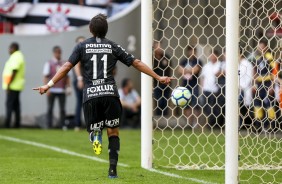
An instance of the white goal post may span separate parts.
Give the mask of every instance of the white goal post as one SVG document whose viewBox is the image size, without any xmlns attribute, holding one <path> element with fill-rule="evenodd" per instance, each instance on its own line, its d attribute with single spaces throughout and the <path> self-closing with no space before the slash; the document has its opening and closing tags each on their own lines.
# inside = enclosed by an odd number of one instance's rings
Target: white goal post
<svg viewBox="0 0 282 184">
<path fill-rule="evenodd" d="M 152 84 L 152 78 L 142 73 L 141 76 L 141 107 L 141 166 L 146 169 L 152 168 L 152 162 L 153 158 L 152 153 L 152 142 L 153 138 L 152 137 L 153 132 L 152 115 L 153 115 L 152 108 L 153 110 L 152 103 L 153 105 L 152 97 L 152 93 L 153 89 Z M 141 29 L 142 27 L 141 36 L 141 57 L 142 61 L 146 63 L 152 69 L 152 42 L 153 38 L 152 27 L 152 0 L 142 0 L 141 3 Z"/>
<path fill-rule="evenodd" d="M 238 98 L 239 81 L 238 72 L 239 50 L 239 0 L 227 0 L 226 3 L 226 59 L 228 62 L 226 65 L 226 101 L 225 137 L 225 184 L 239 184 L 238 169 L 238 161 L 239 157 L 238 153 L 239 145 L 238 131 L 239 127 L 238 122 L 239 113 Z"/>
</svg>

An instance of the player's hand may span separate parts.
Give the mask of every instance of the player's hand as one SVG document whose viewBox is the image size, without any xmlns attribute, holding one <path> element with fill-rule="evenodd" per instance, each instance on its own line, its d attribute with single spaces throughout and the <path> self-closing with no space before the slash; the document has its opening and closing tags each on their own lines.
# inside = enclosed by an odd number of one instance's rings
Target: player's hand
<svg viewBox="0 0 282 184">
<path fill-rule="evenodd" d="M 77 85 L 78 89 L 82 90 L 84 88 L 84 84 L 82 80 L 78 80 L 77 83 Z"/>
<path fill-rule="evenodd" d="M 33 88 L 33 90 L 37 90 L 41 95 L 45 93 L 49 90 L 50 87 L 48 85 L 44 85 L 36 88 Z"/>
<path fill-rule="evenodd" d="M 163 84 L 167 84 L 166 85 L 170 84 L 171 80 L 174 80 L 176 78 L 164 76 L 162 77 L 160 77 L 158 81 Z"/>
<path fill-rule="evenodd" d="M 72 89 L 71 91 L 71 87 L 67 87 L 65 91 L 65 92 L 67 96 L 70 95 L 71 95 Z"/>
</svg>

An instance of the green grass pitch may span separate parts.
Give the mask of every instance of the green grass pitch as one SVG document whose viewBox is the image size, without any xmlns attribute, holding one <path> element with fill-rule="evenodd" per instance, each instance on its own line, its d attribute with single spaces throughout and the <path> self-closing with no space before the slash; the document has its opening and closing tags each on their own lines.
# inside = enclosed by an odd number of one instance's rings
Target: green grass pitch
<svg viewBox="0 0 282 184">
<path fill-rule="evenodd" d="M 140 167 L 140 146 L 141 140 L 140 130 L 121 130 L 120 134 L 121 142 L 121 148 L 119 162 L 129 165 L 126 167 L 119 166 L 118 171 L 119 179 L 107 179 L 108 163 L 103 163 L 85 158 L 65 154 L 48 149 L 6 140 L 0 138 L 0 184 L 25 184 L 42 183 L 67 184 L 71 183 L 75 184 L 100 183 L 129 183 L 151 184 L 182 183 L 224 183 L 224 170 L 181 170 L 169 169 L 158 167 L 157 170 L 168 173 L 175 174 L 183 178 L 177 178 L 145 170 Z M 15 130 L 0 129 L 0 136 L 6 136 L 48 145 L 56 147 L 89 156 L 95 156 L 89 142 L 87 133 L 85 131 L 75 132 L 71 130 L 67 131 L 55 130 L 23 129 Z M 103 143 L 103 153 L 98 157 L 108 161 L 107 145 L 108 141 L 104 130 Z M 224 141 L 224 137 L 218 136 L 216 141 Z M 281 178 L 274 178 L 282 183 Z M 160 141 L 159 145 L 168 143 Z M 156 137 L 161 135 L 157 132 Z M 198 152 L 203 150 L 194 149 Z M 162 163 L 162 158 L 158 162 Z M 254 183 L 259 182 L 254 179 Z M 249 174 L 245 172 L 246 176 Z"/>
</svg>

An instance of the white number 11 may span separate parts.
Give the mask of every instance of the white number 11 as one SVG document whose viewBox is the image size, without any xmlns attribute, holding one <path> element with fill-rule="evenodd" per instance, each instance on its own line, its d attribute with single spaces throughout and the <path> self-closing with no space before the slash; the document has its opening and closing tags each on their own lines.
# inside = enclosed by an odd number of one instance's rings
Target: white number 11
<svg viewBox="0 0 282 184">
<path fill-rule="evenodd" d="M 97 79 L 97 54 L 93 54 L 92 58 L 89 60 L 93 61 L 93 79 Z M 102 58 L 101 59 L 104 63 L 103 62 L 104 68 L 103 67 L 104 78 L 107 78 L 107 54 L 104 54 Z"/>
</svg>

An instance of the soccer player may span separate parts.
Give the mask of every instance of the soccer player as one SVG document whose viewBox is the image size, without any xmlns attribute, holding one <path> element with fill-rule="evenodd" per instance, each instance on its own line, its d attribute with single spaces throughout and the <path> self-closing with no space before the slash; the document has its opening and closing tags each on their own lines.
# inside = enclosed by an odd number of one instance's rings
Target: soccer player
<svg viewBox="0 0 282 184">
<path fill-rule="evenodd" d="M 108 29 L 107 17 L 101 14 L 99 14 L 91 19 L 89 26 L 90 32 L 94 36 L 76 45 L 70 57 L 68 62 L 65 63 L 51 80 L 47 84 L 33 89 L 39 91 L 40 94 L 44 94 L 56 83 L 61 79 L 80 61 L 82 68 L 82 74 L 84 82 L 83 109 L 88 132 L 90 136 L 90 140 L 93 144 L 93 149 L 96 154 L 100 154 L 102 150 L 102 129 L 106 126 L 109 143 L 109 172 L 108 174 L 109 178 L 117 178 L 117 169 L 118 156 L 120 148 L 119 131 L 119 125 L 121 116 L 122 108 L 117 89 L 116 83 L 113 77 L 112 72 L 118 60 L 128 66 L 133 66 L 138 70 L 152 77 L 161 83 L 165 84 L 169 84 L 172 78 L 165 76 L 162 77 L 158 75 L 145 64 L 141 61 L 125 51 L 121 46 L 106 38 L 105 39 Z"/>
</svg>

